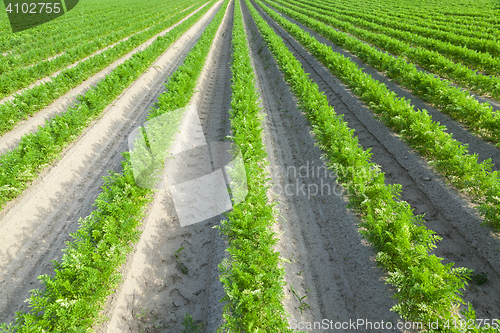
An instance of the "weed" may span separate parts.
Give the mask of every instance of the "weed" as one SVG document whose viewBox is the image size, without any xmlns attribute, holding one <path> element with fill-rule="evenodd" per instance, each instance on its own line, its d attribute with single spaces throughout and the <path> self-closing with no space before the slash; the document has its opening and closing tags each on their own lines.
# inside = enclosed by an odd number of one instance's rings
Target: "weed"
<svg viewBox="0 0 500 333">
<path fill-rule="evenodd" d="M 145 309 L 142 308 L 142 306 L 139 306 L 140 312 L 139 314 L 135 314 L 136 318 L 140 318 L 145 319 L 146 315 L 149 310 L 149 308 Z"/>
<path fill-rule="evenodd" d="M 310 309 L 310 306 L 306 303 L 303 300 L 308 296 L 306 295 L 300 297 L 296 291 L 293 287 L 293 285 L 291 285 L 291 290 L 292 292 L 296 297 L 300 304 L 297 308 L 300 310 L 301 314 L 302 314 L 304 310 L 309 309 Z M 311 290 L 309 289 L 309 287 L 308 290 L 306 293 Z"/>
<path fill-rule="evenodd" d="M 482 285 L 486 283 L 488 281 L 487 274 L 483 272 L 479 273 L 475 273 L 475 271 L 471 276 L 472 280 L 478 285 Z"/>
<path fill-rule="evenodd" d="M 183 327 L 181 333 L 196 333 L 201 332 L 204 325 L 204 323 L 196 324 L 192 316 L 187 313 L 186 313 L 182 323 Z"/>
<path fill-rule="evenodd" d="M 183 247 L 179 248 L 178 250 L 176 250 L 174 255 L 176 259 L 176 261 L 179 261 L 179 257 L 178 256 L 180 253 L 184 248 L 185 247 Z"/>
</svg>

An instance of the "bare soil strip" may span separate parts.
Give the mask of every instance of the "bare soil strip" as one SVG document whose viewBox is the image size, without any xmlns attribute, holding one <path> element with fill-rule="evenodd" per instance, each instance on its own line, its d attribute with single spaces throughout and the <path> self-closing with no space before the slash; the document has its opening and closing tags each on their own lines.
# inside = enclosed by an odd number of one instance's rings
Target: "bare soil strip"
<svg viewBox="0 0 500 333">
<path fill-rule="evenodd" d="M 212 9 L 169 48 L 154 64 L 151 69 L 146 72 L 119 97 L 112 106 L 107 108 L 100 119 L 95 121 L 79 139 L 66 149 L 61 160 L 45 170 L 42 174 L 24 194 L 11 202 L 0 214 L 0 301 L 0 322 L 8 322 L 12 320 L 15 311 L 28 308 L 23 302 L 29 295 L 29 290 L 40 287 L 36 278 L 42 274 L 52 274 L 52 267 L 50 260 L 61 258 L 61 249 L 65 248 L 64 242 L 70 240 L 69 234 L 78 228 L 78 219 L 87 216 L 93 209 L 92 205 L 97 195 L 101 192 L 102 178 L 108 170 L 120 171 L 122 158 L 120 153 L 128 150 L 127 138 L 133 129 L 144 122 L 159 93 L 164 89 L 163 81 L 181 64 L 184 57 L 195 44 L 204 29 L 212 19 L 218 7 Z"/>
<path fill-rule="evenodd" d="M 399 317 L 389 310 L 396 303 L 390 298 L 392 293 L 383 280 L 383 272 L 375 266 L 373 249 L 360 237 L 358 225 L 359 220 L 346 209 L 346 201 L 340 187 L 336 185 L 329 171 L 325 178 L 325 167 L 320 158 L 322 154 L 321 150 L 314 146 L 315 139 L 309 134 L 312 130 L 296 103 L 275 62 L 262 39 L 245 5 L 242 6 L 250 40 L 252 56 L 258 79 L 258 86 L 267 116 L 265 120 L 265 142 L 269 156 L 269 170 L 274 184 L 272 194 L 279 203 L 280 216 L 277 231 L 282 234 L 277 248 L 283 257 L 292 262 L 285 264 L 287 282 L 285 306 L 290 316 L 289 321 L 292 328 L 294 323 L 320 321 L 324 319 L 343 322 L 360 318 L 376 321 L 389 320 L 396 323 Z"/>
<path fill-rule="evenodd" d="M 36 132 L 39 126 L 43 126 L 46 120 L 58 114 L 65 112 L 69 106 L 73 105 L 76 101 L 76 97 L 83 94 L 93 86 L 97 85 L 101 80 L 113 70 L 128 59 L 137 52 L 145 49 L 155 41 L 159 36 L 163 36 L 207 5 L 205 4 L 169 28 L 156 35 L 107 67 L 79 85 L 72 89 L 45 108 L 41 110 L 27 120 L 19 122 L 13 130 L 0 137 L 0 154 L 4 154 L 7 151 L 14 149 L 19 143 L 22 136 L 29 132 Z M 58 72 L 48 77 L 41 80 L 26 89 L 28 89 L 34 85 L 47 81 L 52 77 L 57 76 Z M 0 103 L 13 99 L 14 94 L 0 101 Z M 102 49 L 89 57 L 104 51 L 106 49 Z M 78 62 L 68 67 L 75 66 Z M 79 61 L 83 61 L 88 58 L 86 58 Z"/>
<path fill-rule="evenodd" d="M 454 189 L 446 185 L 444 179 L 427 166 L 425 161 L 402 142 L 395 134 L 374 118 L 374 114 L 308 52 L 285 31 L 263 13 L 263 15 L 279 35 L 283 37 L 288 47 L 301 62 L 304 69 L 325 93 L 337 113 L 342 114 L 359 139 L 360 144 L 366 149 L 371 147 L 373 154 L 372 161 L 382 166 L 389 184 L 399 183 L 403 186 L 402 199 L 408 202 L 417 214 L 425 214 L 427 227 L 437 232 L 442 238 L 434 252 L 438 256 L 444 258 L 444 263 L 455 262 L 457 266 L 462 266 L 474 269 L 478 273 L 487 273 L 488 281 L 484 284 L 472 283 L 465 293 L 465 300 L 471 302 L 477 311 L 477 318 L 497 318 L 500 314 L 500 281 L 498 277 L 500 273 L 500 236 L 482 225 L 479 215 L 465 199 Z M 380 75 L 363 63 L 364 69 L 378 79 Z M 325 41 L 305 27 L 299 26 L 325 43 Z M 423 103 L 413 96 L 409 95 L 415 105 Z M 396 86 L 390 82 L 383 80 L 391 88 Z M 337 52 L 341 52 L 333 45 L 327 42 Z"/>
<path fill-rule="evenodd" d="M 108 302 L 105 314 L 111 319 L 98 328 L 96 332 L 179 332 L 183 329 L 182 322 L 187 312 L 199 324 L 203 324 L 203 332 L 215 332 L 221 322 L 223 305 L 219 302 L 225 294 L 219 279 L 218 265 L 224 257 L 226 245 L 213 226 L 218 225 L 224 216 L 220 215 L 202 222 L 184 227 L 180 226 L 171 196 L 163 192 L 157 192 L 144 223 L 144 231 L 135 250 L 128 258 L 126 267 L 123 269 L 124 281 L 119 290 Z M 229 110 L 231 98 L 230 79 L 230 48 L 234 1 L 228 7 L 224 18 L 215 38 L 196 88 L 197 93 L 193 97 L 190 104 L 197 107 L 206 142 L 220 142 L 230 133 Z M 176 251 L 183 247 L 177 263 L 175 256 Z M 187 270 L 183 272 L 183 264 Z"/>
</svg>

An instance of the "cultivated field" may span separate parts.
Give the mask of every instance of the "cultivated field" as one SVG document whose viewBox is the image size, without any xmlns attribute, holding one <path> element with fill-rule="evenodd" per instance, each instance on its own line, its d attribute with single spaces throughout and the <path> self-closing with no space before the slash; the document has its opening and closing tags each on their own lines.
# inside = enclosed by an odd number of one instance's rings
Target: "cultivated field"
<svg viewBox="0 0 500 333">
<path fill-rule="evenodd" d="M 0 18 L 0 332 L 453 332 L 500 332 L 500 3 L 490 0 L 201 0 L 80 0 L 77 6 L 53 21 L 13 34 L 6 13 Z"/>
</svg>

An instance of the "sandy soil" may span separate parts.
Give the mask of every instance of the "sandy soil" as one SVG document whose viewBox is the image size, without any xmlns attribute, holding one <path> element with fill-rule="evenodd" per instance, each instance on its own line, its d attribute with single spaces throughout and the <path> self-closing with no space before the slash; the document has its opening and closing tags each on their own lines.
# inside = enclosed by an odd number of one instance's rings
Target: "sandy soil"
<svg viewBox="0 0 500 333">
<path fill-rule="evenodd" d="M 347 88 L 282 29 L 273 23 L 274 28 L 286 41 L 287 45 L 302 63 L 304 69 L 326 94 L 337 113 L 343 114 L 350 127 L 354 128 L 362 146 L 366 149 L 371 147 L 373 154 L 373 161 L 382 166 L 388 183 L 398 183 L 403 185 L 402 199 L 410 203 L 416 214 L 426 214 L 427 227 L 435 231 L 443 238 L 434 253 L 443 258 L 445 263 L 454 262 L 458 265 L 474 269 L 479 273 L 487 273 L 488 281 L 482 285 L 472 282 L 465 292 L 464 299 L 472 303 L 477 312 L 477 318 L 495 318 L 500 315 L 499 288 L 500 258 L 498 250 L 500 243 L 499 234 L 481 225 L 481 220 L 477 212 L 469 202 L 454 189 L 446 185 L 443 178 L 427 166 L 425 161 L 408 147 L 391 131 L 375 118 L 372 112 L 361 103 Z M 360 62 L 357 58 L 339 48 L 305 27 L 300 25 L 305 30 L 340 53 L 350 57 L 363 67 L 365 72 L 384 83 L 398 94 L 411 99 L 416 108 L 425 108 L 451 131 L 456 139 L 469 144 L 471 152 L 477 153 L 481 159 L 492 157 L 497 169 L 499 165 L 499 151 L 491 146 L 469 135 L 460 126 L 419 99 L 400 88 L 369 66 Z"/>
<path fill-rule="evenodd" d="M 106 109 L 101 118 L 95 121 L 80 138 L 66 149 L 60 161 L 45 170 L 29 189 L 0 212 L 0 242 L 2 246 L 0 253 L 0 322 L 10 322 L 15 311 L 28 308 L 23 302 L 29 295 L 28 291 L 39 286 L 36 277 L 42 274 L 50 274 L 52 270 L 51 260 L 60 258 L 66 241 L 70 239 L 69 233 L 78 229 L 78 219 L 87 216 L 93 209 L 92 205 L 96 197 L 101 191 L 102 177 L 109 170 L 120 171 L 121 152 L 127 150 L 127 136 L 135 127 L 144 122 L 149 110 L 157 100 L 157 96 L 164 88 L 163 82 L 180 64 L 187 53 L 193 46 L 212 17 L 215 9 L 211 9 L 206 15 L 177 41 L 132 85 L 110 106 Z"/>
<path fill-rule="evenodd" d="M 203 332 L 215 332 L 222 318 L 222 306 L 219 302 L 225 294 L 219 279 L 218 265 L 223 258 L 226 246 L 213 227 L 221 222 L 222 215 L 185 227 L 180 226 L 172 198 L 169 193 L 161 191 L 156 194 L 144 223 L 144 232 L 134 252 L 129 256 L 127 265 L 123 268 L 124 280 L 117 293 L 109 299 L 105 312 L 110 320 L 99 327 L 96 332 L 181 332 L 182 322 L 186 314 L 191 315 L 198 325 L 203 324 Z M 230 134 L 228 111 L 231 98 L 229 69 L 231 32 L 233 16 L 233 2 L 228 7 L 225 17 L 216 35 L 193 97 L 189 104 L 196 106 L 206 142 L 222 141 L 225 136 Z M 181 132 L 178 140 L 183 140 L 192 133 Z M 176 251 L 183 247 L 177 263 L 175 257 Z M 194 118 L 185 116 L 183 122 L 190 121 Z M 188 270 L 182 272 L 183 264 Z M 198 161 L 200 156 L 192 156 Z"/>
<path fill-rule="evenodd" d="M 158 37 L 166 34 L 178 25 L 193 15 L 199 10 L 207 4 L 205 4 L 192 13 L 169 28 L 161 32 L 111 64 L 107 67 L 79 85 L 72 89 L 52 103 L 26 120 L 19 122 L 14 129 L 0 137 L 0 154 L 13 149 L 18 145 L 22 136 L 29 132 L 34 132 L 41 126 L 45 125 L 45 120 L 50 118 L 57 114 L 63 113 L 70 106 L 76 102 L 76 97 L 84 93 L 93 86 L 96 86 L 104 77 L 121 64 L 131 57 L 137 52 L 143 50 L 153 43 Z M 58 71 L 50 76 L 35 83 L 26 89 L 49 80 L 52 77 L 57 76 Z M 14 94 L 1 100 L 0 103 L 14 99 Z M 88 58 L 104 51 L 105 48 L 84 59 L 80 60 L 79 62 L 83 61 Z M 78 62 L 68 67 L 76 66 Z M 115 44 L 108 47 L 107 48 L 111 47 Z"/>
</svg>

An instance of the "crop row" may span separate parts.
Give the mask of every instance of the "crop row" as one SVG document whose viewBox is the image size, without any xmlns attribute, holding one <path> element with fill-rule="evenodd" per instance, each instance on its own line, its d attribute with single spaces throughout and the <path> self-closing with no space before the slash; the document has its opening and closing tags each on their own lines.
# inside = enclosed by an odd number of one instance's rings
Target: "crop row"
<svg viewBox="0 0 500 333">
<path fill-rule="evenodd" d="M 9 53 L 18 50 L 22 53 L 29 49 L 29 45 L 42 41 L 49 43 L 58 37 L 60 33 L 64 37 L 70 35 L 72 30 L 82 24 L 84 28 L 88 28 L 92 26 L 92 20 L 102 16 L 105 19 L 107 15 L 122 14 L 128 11 L 127 6 L 116 6 L 116 2 L 102 3 L 98 6 L 95 6 L 91 3 L 87 3 L 83 2 L 69 13 L 62 16 L 55 20 L 42 25 L 37 26 L 31 29 L 23 31 L 13 34 L 8 20 L 2 20 L 0 35 L 0 49 L 4 52 Z M 58 31 L 58 35 L 54 36 L 54 31 Z M 1 7 L 5 8 L 2 2 Z M 97 19 L 98 23 L 101 20 Z M 3 27 L 7 28 L 4 31 Z"/>
<path fill-rule="evenodd" d="M 280 6 L 275 7 L 321 34 L 331 41 L 355 54 L 361 59 L 370 65 L 382 71 L 386 71 L 386 75 L 392 78 L 437 107 L 455 119 L 464 123 L 470 127 L 474 133 L 484 139 L 498 144 L 500 140 L 499 129 L 500 119 L 488 103 L 480 103 L 466 92 L 454 87 L 430 74 L 423 73 L 417 69 L 415 65 L 406 63 L 403 59 L 396 58 L 374 48 L 345 33 L 339 32 L 317 20 L 308 18 L 312 16 L 328 23 L 332 22 L 328 16 L 318 14 L 313 11 L 286 4 L 287 8 Z M 273 2 L 285 4 L 282 0 L 277 0 Z"/>
<path fill-rule="evenodd" d="M 143 7 L 143 2 L 136 0 L 119 0 L 115 1 L 105 1 L 97 3 L 90 1 L 80 1 L 77 6 L 70 11 L 54 20 L 27 30 L 21 31 L 13 34 L 7 19 L 0 21 L 0 48 L 3 51 L 10 51 L 20 48 L 25 51 L 29 50 L 29 45 L 44 40 L 48 42 L 57 41 L 57 35 L 53 35 L 55 30 L 65 36 L 70 36 L 72 30 L 79 31 L 83 31 L 92 27 L 92 22 L 101 23 L 114 16 L 127 15 L 133 12 L 144 12 L 147 8 Z M 172 4 L 167 1 L 163 1 L 153 0 L 155 5 L 161 6 Z M 0 10 L 5 8 L 2 2 Z"/>
<path fill-rule="evenodd" d="M 447 3 L 441 0 L 439 8 L 436 8 L 435 3 L 403 3 L 397 0 L 391 1 L 385 1 L 371 0 L 362 2 L 362 6 L 378 8 L 388 11 L 389 9 L 394 12 L 403 13 L 413 16 L 422 18 L 430 21 L 434 20 L 463 26 L 468 25 L 487 27 L 494 29 L 500 24 L 500 21 L 493 11 L 483 10 L 492 3 L 488 1 L 479 1 L 472 3 L 468 3 L 465 7 L 462 2 L 461 6 L 457 6 L 457 1 L 451 1 Z"/>
<path fill-rule="evenodd" d="M 443 111 L 454 119 L 467 125 L 472 132 L 483 139 L 500 145 L 500 118 L 488 103 L 480 103 L 467 92 L 455 87 L 431 74 L 419 71 L 413 63 L 407 63 L 404 59 L 395 57 L 377 49 L 357 39 L 335 29 L 311 17 L 319 17 L 324 20 L 328 20 L 324 14 L 320 16 L 314 12 L 291 5 L 283 6 L 275 5 L 279 10 L 309 27 L 334 43 L 356 55 L 366 63 L 381 71 L 386 75 Z M 273 3 L 285 3 L 281 0 L 277 0 Z"/>
<path fill-rule="evenodd" d="M 79 25 L 77 27 L 73 22 L 70 27 L 68 22 L 63 22 L 62 17 L 55 21 L 55 26 L 50 29 L 52 33 L 48 33 L 48 31 L 37 31 L 25 36 L 21 36 L 25 31 L 19 32 L 11 36 L 14 41 L 16 45 L 12 47 L 4 46 L 3 51 L 7 55 L 0 58 L 2 62 L 12 57 L 23 55 L 28 52 L 34 52 L 33 48 L 44 50 L 50 50 L 55 44 L 64 43 L 72 43 L 72 39 L 87 32 L 97 26 L 101 26 L 105 23 L 117 23 L 119 17 L 128 17 L 131 11 L 135 11 L 140 10 L 140 4 L 134 4 L 130 9 L 124 8 L 102 8 L 102 11 L 93 11 L 88 7 L 84 7 L 85 15 L 80 15 Z M 44 28 L 52 23 L 50 23 L 35 27 L 33 29 Z M 147 11 L 142 10 L 142 14 Z M 68 16 L 72 16 L 72 11 Z M 69 48 L 72 44 L 67 44 Z M 26 40 L 23 44 L 24 38 Z M 37 37 L 36 39 L 32 35 Z"/>
<path fill-rule="evenodd" d="M 489 75 L 497 75 L 500 71 L 500 59 L 487 53 L 483 53 L 472 50 L 467 47 L 454 45 L 450 43 L 424 36 L 404 30 L 399 30 L 391 28 L 389 22 L 394 21 L 390 19 L 380 19 L 384 23 L 378 24 L 370 21 L 372 20 L 356 18 L 348 14 L 339 13 L 335 8 L 327 6 L 332 13 L 335 13 L 335 17 L 343 21 L 349 22 L 360 28 L 364 28 L 371 31 L 387 35 L 409 43 L 414 46 L 419 46 L 439 53 L 456 62 L 460 62 L 472 68 L 483 72 Z"/>
<path fill-rule="evenodd" d="M 41 171 L 58 157 L 63 148 L 76 139 L 81 132 L 127 87 L 143 73 L 157 57 L 163 53 L 165 49 L 190 27 L 208 10 L 208 6 L 205 7 L 188 19 L 171 30 L 167 35 L 158 38 L 145 50 L 135 53 L 132 57 L 116 68 L 93 88 L 77 98 L 79 103 L 71 107 L 64 113 L 47 120 L 44 126 L 39 128 L 35 133 L 28 133 L 21 138 L 19 145 L 15 149 L 0 156 L 0 206 L 3 207 L 7 201 L 11 200 L 18 196 Z"/>
<path fill-rule="evenodd" d="M 239 0 L 235 0 L 234 19 L 232 37 L 232 59 L 231 63 L 232 79 L 232 95 L 230 117 L 233 142 L 240 148 L 246 170 L 248 193 L 245 199 L 234 207 L 233 211 L 229 212 L 226 221 L 222 221 L 219 231 L 228 242 L 229 259 L 225 259 L 220 265 L 221 275 L 220 279 L 223 283 L 226 291 L 222 332 L 290 332 L 282 302 L 284 295 L 284 271 L 280 264 L 280 254 L 273 249 L 278 240 L 271 228 L 275 221 L 273 209 L 275 204 L 268 204 L 269 174 L 265 169 L 267 154 L 263 143 L 262 118 L 255 83 L 255 75 L 250 61 L 249 50 Z"/>
<path fill-rule="evenodd" d="M 495 29 L 489 24 L 485 26 L 478 25 L 477 22 L 468 21 L 469 25 L 466 25 L 455 23 L 448 21 L 443 22 L 434 20 L 434 17 L 430 18 L 429 15 L 422 17 L 413 11 L 400 11 L 395 8 L 392 11 L 388 12 L 386 7 L 382 5 L 378 6 L 370 5 L 366 3 L 361 4 L 356 2 L 352 3 L 343 3 L 335 2 L 335 7 L 347 10 L 355 10 L 360 13 L 376 13 L 377 16 L 389 19 L 400 19 L 405 23 L 411 23 L 441 31 L 450 31 L 459 35 L 468 36 L 479 38 L 496 40 L 500 36 L 500 32 Z M 328 0 L 323 0 L 323 4 L 328 5 L 332 5 L 332 2 Z M 474 29 L 470 29 L 473 25 Z"/>
<path fill-rule="evenodd" d="M 96 199 L 94 205 L 96 209 L 87 217 L 79 221 L 80 225 L 78 230 L 71 234 L 73 241 L 68 241 L 61 261 L 53 261 L 55 276 L 43 275 L 38 277 L 44 290 L 37 289 L 31 290 L 31 295 L 28 300 L 31 308 L 30 312 L 16 312 L 15 321 L 8 324 L 0 323 L 0 332 L 34 333 L 51 332 L 89 332 L 89 328 L 100 319 L 99 313 L 104 306 L 106 297 L 118 286 L 121 277 L 117 270 L 125 261 L 127 255 L 132 249 L 131 244 L 137 242 L 141 233 L 136 230 L 141 222 L 147 203 L 151 201 L 151 191 L 135 185 L 133 171 L 130 166 L 128 154 L 123 153 L 123 174 L 111 173 L 104 178 L 103 191 Z"/>
<path fill-rule="evenodd" d="M 375 13 L 370 14 L 358 12 L 354 7 L 345 10 L 338 6 L 334 6 L 336 13 L 341 14 L 348 15 L 352 17 L 356 17 L 360 19 L 395 29 L 395 30 L 406 31 L 421 36 L 443 41 L 455 45 L 464 47 L 475 50 L 479 52 L 488 53 L 493 57 L 498 57 L 500 54 L 500 43 L 496 40 L 491 40 L 467 36 L 456 34 L 451 31 L 443 31 L 424 27 L 414 20 L 397 20 L 387 17 L 383 17 Z M 326 5 L 332 8 L 331 4 L 324 3 Z M 323 3 L 321 0 L 318 4 Z"/>
<path fill-rule="evenodd" d="M 401 135 L 402 139 L 426 157 L 434 167 L 448 178 L 448 182 L 469 195 L 473 201 L 479 204 L 479 210 L 484 217 L 486 223 L 500 230 L 500 201 L 500 174 L 496 171 L 491 171 L 492 167 L 491 159 L 478 163 L 478 157 L 468 153 L 467 145 L 463 145 L 446 132 L 444 126 L 434 122 L 426 110 L 416 111 L 412 107 L 411 102 L 403 98 L 399 98 L 383 84 L 362 71 L 354 62 L 332 50 L 269 8 L 265 5 L 263 9 L 327 67 L 331 72 L 345 82 L 371 109 L 377 115 L 391 128 Z M 322 31 L 325 36 L 330 39 L 330 34 L 337 34 L 335 30 L 302 14 L 292 11 L 280 6 L 279 9 L 308 26 L 317 31 Z M 395 59 L 387 55 L 390 60 Z M 366 44 L 360 43 L 370 49 Z"/>
<path fill-rule="evenodd" d="M 78 46 L 68 50 L 56 58 L 44 60 L 37 63 L 33 66 L 17 68 L 7 73 L 0 75 L 0 98 L 5 97 L 19 90 L 27 87 L 31 84 L 79 60 L 84 58 L 105 47 L 121 40 L 137 32 L 145 29 L 157 24 L 161 24 L 164 18 L 155 16 L 154 17 L 139 21 L 127 28 L 118 32 L 114 32 L 105 37 L 97 39 L 91 42 L 79 44 Z M 170 13 L 175 13 L 177 5 L 172 3 L 162 14 L 167 15 Z"/>
<path fill-rule="evenodd" d="M 19 121 L 28 117 L 39 111 L 73 88 L 77 86 L 115 61 L 160 32 L 166 29 L 198 8 L 202 4 L 198 1 L 195 5 L 185 12 L 179 13 L 168 19 L 144 31 L 138 33 L 106 50 L 83 61 L 79 62 L 76 66 L 62 70 L 58 75 L 48 81 L 28 89 L 15 96 L 15 98 L 0 105 L 0 135 L 5 133 L 12 129 Z M 187 7 L 193 2 L 186 2 L 184 6 Z"/>
<path fill-rule="evenodd" d="M 401 22 L 408 24 L 417 24 L 422 27 L 426 27 L 432 30 L 441 32 L 445 31 L 449 31 L 458 35 L 472 37 L 479 39 L 496 40 L 500 37 L 500 33 L 489 26 L 485 27 L 474 25 L 474 29 L 470 29 L 472 25 L 468 26 L 461 25 L 448 22 L 437 22 L 428 18 L 423 18 L 410 14 L 411 13 L 406 14 L 398 12 L 394 12 L 388 13 L 383 11 L 383 9 L 376 10 L 376 16 L 388 19 L 401 19 Z M 352 10 L 354 8 L 348 5 L 344 7 L 345 6 L 337 5 L 339 7 Z M 363 11 L 358 7 L 355 8 L 364 13 L 368 13 L 368 11 Z M 330 2 L 324 1 L 323 4 L 327 4 Z"/>
<path fill-rule="evenodd" d="M 357 27 L 349 23 L 335 19 L 327 7 L 321 5 L 310 1 L 275 1 L 297 11 L 301 8 L 300 12 L 361 39 L 381 49 L 398 56 L 401 56 L 425 69 L 442 77 L 447 78 L 458 84 L 482 95 L 490 94 L 500 101 L 500 77 L 483 75 L 478 73 L 459 63 L 456 64 L 447 58 L 436 52 L 419 47 L 413 47 L 410 43 L 406 43 L 382 34 L 374 33 Z"/>
<path fill-rule="evenodd" d="M 426 229 L 420 216 L 414 216 L 410 206 L 405 201 L 398 201 L 401 185 L 385 185 L 384 175 L 375 164 L 370 162 L 371 153 L 361 148 L 353 132 L 329 104 L 327 97 L 319 91 L 317 84 L 310 80 L 298 61 L 272 29 L 259 15 L 248 0 L 245 0 L 260 31 L 297 99 L 299 106 L 304 112 L 311 124 L 316 137 L 327 158 L 327 166 L 337 173 L 337 181 L 341 182 L 348 190 L 350 203 L 363 218 L 364 234 L 373 245 L 378 249 L 377 260 L 389 273 L 387 281 L 395 286 L 397 291 L 395 295 L 400 302 L 392 308 L 406 319 L 427 322 L 431 319 L 453 318 L 457 315 L 452 310 L 454 305 L 464 303 L 459 296 L 459 290 L 464 287 L 464 278 L 468 275 L 465 268 L 452 268 L 453 264 L 443 265 L 440 258 L 428 253 L 440 238 L 432 231 Z M 260 6 L 264 5 L 257 1 Z"/>
<path fill-rule="evenodd" d="M 57 40 L 45 40 L 34 43 L 30 43 L 24 47 L 29 46 L 28 50 L 22 53 L 18 52 L 12 52 L 6 56 L 0 57 L 0 74 L 3 75 L 8 72 L 34 64 L 53 56 L 61 56 L 61 53 L 67 52 L 73 54 L 73 47 L 92 42 L 98 42 L 100 47 L 106 46 L 129 35 L 152 25 L 160 21 L 159 16 L 164 19 L 164 16 L 172 12 L 172 5 L 157 6 L 152 9 L 139 11 L 125 15 L 122 12 L 107 16 L 105 21 L 101 21 L 96 17 L 89 18 L 94 21 L 91 26 L 85 26 L 85 22 L 80 23 L 82 27 L 78 29 L 66 29 L 70 31 L 66 34 L 62 31 L 53 31 L 55 37 L 57 35 Z M 81 51 L 72 55 L 74 56 L 79 54 L 84 55 Z M 73 58 L 73 62 L 80 59 L 81 58 Z M 154 17 L 157 21 L 153 21 Z"/>
<path fill-rule="evenodd" d="M 54 261 L 55 269 L 55 276 L 44 275 L 39 277 L 43 285 L 42 289 L 33 290 L 29 302 L 32 311 L 27 313 L 17 312 L 15 322 L 9 325 L 3 324 L 0 327 L 5 332 L 27 333 L 52 331 L 65 332 L 88 332 L 94 324 L 101 322 L 104 318 L 100 314 L 107 298 L 120 283 L 121 275 L 117 270 L 125 262 L 126 256 L 132 249 L 132 244 L 138 241 L 140 233 L 137 229 L 140 224 L 147 205 L 151 201 L 153 190 L 137 187 L 130 161 L 130 153 L 124 153 L 123 174 L 113 173 L 105 178 L 105 184 L 95 203 L 97 209 L 90 215 L 81 221 L 78 231 L 72 234 L 73 240 L 68 245 L 60 262 Z M 171 77 L 167 85 L 167 91 L 161 95 L 162 99 L 157 108 L 150 113 L 150 118 L 187 105 L 192 95 L 212 41 L 224 15 L 228 0 L 226 0 L 191 51 L 187 55 L 184 62 Z M 215 3 L 214 1 L 181 25 L 191 25 Z M 165 104 L 165 100 L 173 102 Z"/>
</svg>

